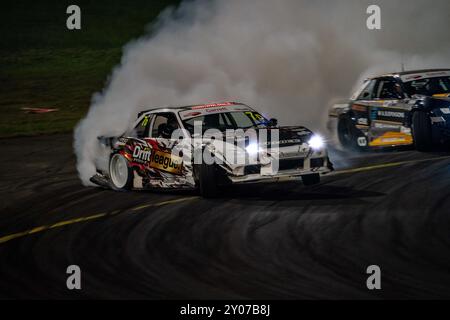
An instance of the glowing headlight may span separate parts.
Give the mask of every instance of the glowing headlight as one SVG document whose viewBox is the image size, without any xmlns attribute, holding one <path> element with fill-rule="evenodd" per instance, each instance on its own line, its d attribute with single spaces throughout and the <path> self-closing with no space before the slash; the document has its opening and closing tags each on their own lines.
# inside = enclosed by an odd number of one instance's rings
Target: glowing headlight
<svg viewBox="0 0 450 320">
<path fill-rule="evenodd" d="M 325 145 L 324 139 L 321 137 L 317 135 L 313 135 L 308 142 L 308 143 L 312 149 L 317 150 L 322 149 Z"/>
<path fill-rule="evenodd" d="M 254 143 L 249 144 L 246 148 L 246 150 L 249 155 L 253 155 L 258 153 L 259 149 L 258 144 Z"/>
</svg>

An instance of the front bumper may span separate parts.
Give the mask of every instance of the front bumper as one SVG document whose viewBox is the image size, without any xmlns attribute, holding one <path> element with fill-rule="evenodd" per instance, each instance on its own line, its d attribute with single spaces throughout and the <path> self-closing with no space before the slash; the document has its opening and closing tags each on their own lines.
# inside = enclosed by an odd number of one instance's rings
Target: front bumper
<svg viewBox="0 0 450 320">
<path fill-rule="evenodd" d="M 283 159 L 279 161 L 278 167 L 275 172 L 270 172 L 266 166 L 254 165 L 247 166 L 243 168 L 244 175 L 229 175 L 228 178 L 233 183 L 243 183 L 266 182 L 274 182 L 282 180 L 287 180 L 291 178 L 297 178 L 301 176 L 312 174 L 326 174 L 333 171 L 333 167 L 328 157 L 315 158 L 297 158 Z"/>
</svg>

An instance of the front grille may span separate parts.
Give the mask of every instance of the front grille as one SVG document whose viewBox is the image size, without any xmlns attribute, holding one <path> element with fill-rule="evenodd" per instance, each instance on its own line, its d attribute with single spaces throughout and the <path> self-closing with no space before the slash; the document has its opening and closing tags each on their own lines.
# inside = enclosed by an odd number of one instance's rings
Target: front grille
<svg viewBox="0 0 450 320">
<path fill-rule="evenodd" d="M 298 169 L 302 169 L 304 165 L 304 159 L 282 159 L 280 160 L 279 161 L 279 170 L 281 171 L 285 170 Z"/>
<path fill-rule="evenodd" d="M 322 158 L 314 158 L 316 159 L 311 159 L 310 166 L 311 164 L 311 168 L 319 168 L 324 166 L 324 159 Z"/>
</svg>

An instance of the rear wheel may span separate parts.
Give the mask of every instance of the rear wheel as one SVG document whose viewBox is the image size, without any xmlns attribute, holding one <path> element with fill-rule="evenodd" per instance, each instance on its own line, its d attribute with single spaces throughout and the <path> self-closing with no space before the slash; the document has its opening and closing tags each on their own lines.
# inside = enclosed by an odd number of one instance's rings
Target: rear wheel
<svg viewBox="0 0 450 320">
<path fill-rule="evenodd" d="M 433 143 L 431 125 L 431 120 L 429 116 L 426 112 L 421 111 L 417 111 L 413 113 L 412 120 L 412 129 L 414 142 L 417 150 L 420 151 L 429 151 L 433 148 Z"/>
<path fill-rule="evenodd" d="M 131 189 L 133 181 L 133 173 L 132 168 L 128 166 L 128 160 L 120 154 L 116 154 L 111 157 L 109 167 L 109 171 L 112 185 L 114 189 L 119 190 L 127 190 Z"/>
<path fill-rule="evenodd" d="M 302 176 L 303 185 L 308 186 L 314 185 L 320 183 L 320 176 L 317 172 L 316 174 L 311 174 Z"/>
</svg>

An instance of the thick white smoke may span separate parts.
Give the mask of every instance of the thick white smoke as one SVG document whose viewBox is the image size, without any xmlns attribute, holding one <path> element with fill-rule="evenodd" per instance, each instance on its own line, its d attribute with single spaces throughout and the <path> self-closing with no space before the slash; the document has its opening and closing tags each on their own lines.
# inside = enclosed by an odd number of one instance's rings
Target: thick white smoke
<svg viewBox="0 0 450 320">
<path fill-rule="evenodd" d="M 85 184 L 95 172 L 94 160 L 101 156 L 96 137 L 121 135 L 140 110 L 161 105 L 185 105 L 228 100 L 244 102 L 279 120 L 280 124 L 302 124 L 321 130 L 329 104 L 334 100 L 348 97 L 355 83 L 363 77 L 380 72 L 399 71 L 403 60 L 407 68 L 450 67 L 450 42 L 448 37 L 450 4 L 449 0 L 400 0 L 392 1 L 338 0 L 334 1 L 308 0 L 198 0 L 184 2 L 179 8 L 165 11 L 150 34 L 127 45 L 120 65 L 114 71 L 104 92 L 95 95 L 87 117 L 80 122 L 75 132 L 75 147 L 80 177 Z M 381 6 L 382 30 L 374 31 L 366 29 L 366 9 L 371 3 Z"/>
</svg>

